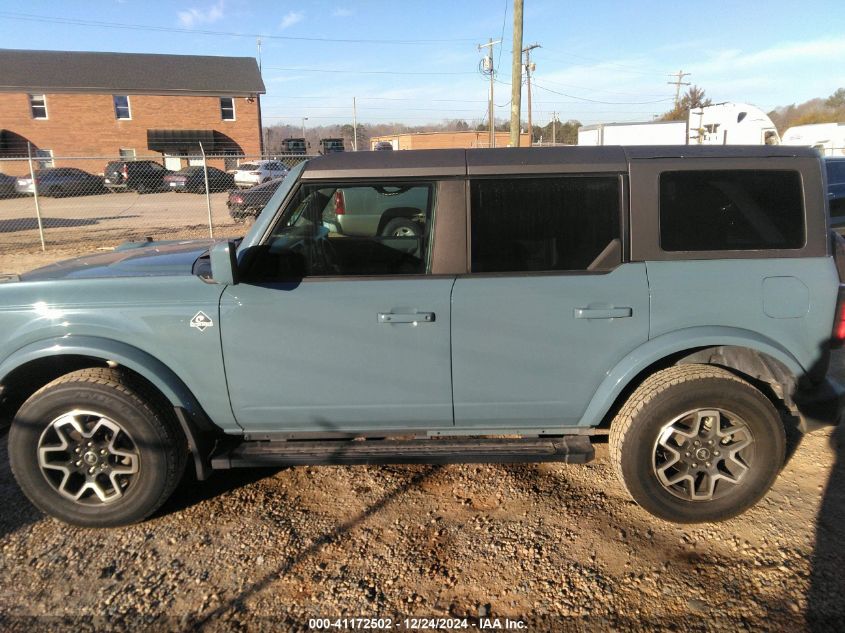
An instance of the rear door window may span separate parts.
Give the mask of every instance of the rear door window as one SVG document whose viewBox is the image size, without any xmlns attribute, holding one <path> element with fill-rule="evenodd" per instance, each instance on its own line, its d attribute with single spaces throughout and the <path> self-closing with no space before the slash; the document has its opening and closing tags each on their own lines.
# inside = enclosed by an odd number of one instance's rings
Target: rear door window
<svg viewBox="0 0 845 633">
<path fill-rule="evenodd" d="M 665 251 L 723 251 L 797 249 L 803 247 L 805 240 L 805 230 L 802 183 L 798 171 L 776 170 L 692 170 L 663 172 L 660 176 L 660 246 Z"/>
<path fill-rule="evenodd" d="M 563 177 L 478 179 L 471 182 L 471 272 L 506 272 L 595 270 L 611 268 L 621 263 L 620 180 L 617 175 L 605 176 L 571 176 Z"/>
</svg>

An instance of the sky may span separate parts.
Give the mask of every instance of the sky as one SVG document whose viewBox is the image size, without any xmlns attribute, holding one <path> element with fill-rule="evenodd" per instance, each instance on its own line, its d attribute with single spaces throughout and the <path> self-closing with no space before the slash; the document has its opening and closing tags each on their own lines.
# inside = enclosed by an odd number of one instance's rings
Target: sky
<svg viewBox="0 0 845 633">
<path fill-rule="evenodd" d="M 510 118 L 513 0 L 219 0 L 27 0 L 0 0 L 0 30 L 5 48 L 244 56 L 258 57 L 257 36 L 261 36 L 261 63 L 267 93 L 262 98 L 263 123 L 318 124 L 351 123 L 354 96 L 359 123 L 404 123 L 412 126 L 460 118 L 474 125 L 485 119 L 490 80 L 479 73 L 479 43 L 502 39 L 493 51 L 496 78 L 494 99 L 497 120 Z M 828 96 L 845 83 L 845 0 L 795 0 L 686 2 L 655 0 L 608 1 L 524 0 L 524 46 L 534 43 L 533 122 L 544 126 L 556 112 L 557 119 L 592 123 L 648 120 L 671 108 L 675 90 L 670 73 L 691 73 L 683 80 L 702 87 L 714 102 L 740 101 L 766 109 Z"/>
</svg>

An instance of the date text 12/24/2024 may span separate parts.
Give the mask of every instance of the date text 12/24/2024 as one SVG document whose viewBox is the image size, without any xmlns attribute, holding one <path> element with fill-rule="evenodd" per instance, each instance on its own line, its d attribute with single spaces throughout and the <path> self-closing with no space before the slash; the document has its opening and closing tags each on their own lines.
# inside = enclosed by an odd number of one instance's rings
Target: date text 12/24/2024
<svg viewBox="0 0 845 633">
<path fill-rule="evenodd" d="M 476 619 L 462 618 L 434 618 L 418 617 L 397 619 L 387 618 L 362 618 L 319 618 L 309 619 L 308 624 L 310 630 L 368 630 L 377 631 L 402 629 L 407 630 L 465 630 L 469 629 L 482 630 L 527 630 L 527 623 L 518 619 L 486 617 Z"/>
</svg>

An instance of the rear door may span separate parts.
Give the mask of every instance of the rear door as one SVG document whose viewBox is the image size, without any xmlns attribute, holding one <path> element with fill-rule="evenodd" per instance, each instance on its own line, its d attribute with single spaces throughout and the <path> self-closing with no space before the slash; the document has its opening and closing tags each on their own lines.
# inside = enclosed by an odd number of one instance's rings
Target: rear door
<svg viewBox="0 0 845 633">
<path fill-rule="evenodd" d="M 453 293 L 452 334 L 455 426 L 486 428 L 555 428 L 577 424 L 603 378 L 627 354 L 648 339 L 648 288 L 644 263 L 625 263 L 623 244 L 625 208 L 622 174 L 546 174 L 535 177 L 471 178 L 470 273 L 457 279 Z"/>
</svg>

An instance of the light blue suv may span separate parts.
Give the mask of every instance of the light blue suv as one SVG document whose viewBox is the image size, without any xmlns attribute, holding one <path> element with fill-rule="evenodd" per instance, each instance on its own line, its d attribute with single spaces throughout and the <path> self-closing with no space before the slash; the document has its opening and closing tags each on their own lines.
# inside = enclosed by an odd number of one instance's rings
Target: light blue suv
<svg viewBox="0 0 845 633">
<path fill-rule="evenodd" d="M 570 147 L 334 154 L 308 161 L 293 169 L 241 241 L 159 243 L 53 264 L 0 285 L 0 380 L 3 408 L 14 418 L 8 442 L 12 469 L 25 494 L 43 511 L 76 525 L 109 526 L 143 520 L 168 498 L 190 460 L 200 478 L 231 467 L 323 464 L 590 461 L 593 439 L 609 433 L 610 453 L 624 486 L 643 509 L 676 523 L 720 520 L 742 512 L 765 495 L 784 463 L 787 432 L 839 420 L 841 388 L 826 378 L 830 350 L 845 339 L 841 246 L 829 229 L 823 169 L 816 151 L 790 147 Z M 338 221 L 353 200 L 366 225 Z M 410 230 L 384 230 L 399 217 Z"/>
</svg>

